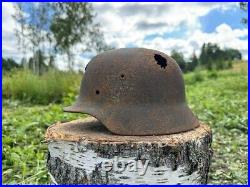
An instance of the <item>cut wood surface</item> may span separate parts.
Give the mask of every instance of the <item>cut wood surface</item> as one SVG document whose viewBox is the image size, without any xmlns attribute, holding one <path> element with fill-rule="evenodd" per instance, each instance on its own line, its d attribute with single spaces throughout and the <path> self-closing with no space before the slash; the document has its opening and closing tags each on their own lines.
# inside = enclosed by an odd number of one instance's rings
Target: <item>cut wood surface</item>
<svg viewBox="0 0 250 187">
<path fill-rule="evenodd" d="M 194 130 L 176 134 L 155 136 L 121 136 L 112 134 L 99 122 L 93 117 L 82 119 L 64 123 L 57 123 L 48 128 L 45 138 L 48 143 L 48 149 L 47 166 L 53 182 L 57 184 L 203 184 L 207 183 L 207 179 L 212 152 L 211 148 L 212 134 L 210 129 L 206 124 L 202 124 Z M 104 164 L 110 164 L 109 167 L 109 171 L 105 170 Z"/>
</svg>

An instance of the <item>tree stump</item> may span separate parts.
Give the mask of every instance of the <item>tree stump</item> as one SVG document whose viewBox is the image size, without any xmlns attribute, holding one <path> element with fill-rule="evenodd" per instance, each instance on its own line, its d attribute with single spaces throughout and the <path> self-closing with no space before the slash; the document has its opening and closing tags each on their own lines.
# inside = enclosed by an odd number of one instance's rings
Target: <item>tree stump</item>
<svg viewBox="0 0 250 187">
<path fill-rule="evenodd" d="M 47 167 L 53 183 L 58 184 L 206 184 L 208 179 L 208 174 L 212 152 L 211 148 L 212 134 L 210 128 L 203 124 L 193 130 L 177 134 L 154 136 L 121 136 L 112 134 L 99 122 L 93 117 L 82 119 L 64 123 L 57 123 L 48 128 L 46 134 L 46 139 L 48 146 Z"/>
</svg>

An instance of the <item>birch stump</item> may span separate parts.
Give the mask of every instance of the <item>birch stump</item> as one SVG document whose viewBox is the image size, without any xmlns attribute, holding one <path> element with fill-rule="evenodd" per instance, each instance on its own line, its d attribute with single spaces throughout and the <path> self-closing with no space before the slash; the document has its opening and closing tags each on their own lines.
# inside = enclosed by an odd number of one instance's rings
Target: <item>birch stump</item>
<svg viewBox="0 0 250 187">
<path fill-rule="evenodd" d="M 90 117 L 85 119 L 77 120 L 65 123 L 57 123 L 48 128 L 46 134 L 46 138 L 48 145 L 47 167 L 53 183 L 58 184 L 206 184 L 208 179 L 208 174 L 212 152 L 211 147 L 212 136 L 210 128 L 203 124 L 193 130 L 181 133 L 169 135 L 151 136 L 121 136 L 112 134 L 99 122 L 94 118 Z"/>
</svg>

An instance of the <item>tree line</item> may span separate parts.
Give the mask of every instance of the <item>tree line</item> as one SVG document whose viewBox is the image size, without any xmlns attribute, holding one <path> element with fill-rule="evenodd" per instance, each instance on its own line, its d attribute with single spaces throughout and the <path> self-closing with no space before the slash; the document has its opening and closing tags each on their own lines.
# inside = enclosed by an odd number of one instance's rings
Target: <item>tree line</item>
<svg viewBox="0 0 250 187">
<path fill-rule="evenodd" d="M 231 68 L 234 61 L 242 60 L 242 55 L 239 50 L 235 49 L 222 49 L 216 44 L 208 43 L 204 43 L 201 48 L 200 56 L 196 56 L 195 51 L 192 55 L 189 60 L 185 60 L 184 55 L 180 52 L 173 50 L 171 53 L 171 57 L 174 58 L 181 69 L 184 73 L 194 71 L 198 67 L 205 69 L 212 70 L 220 70 L 224 69 Z M 51 68 L 56 68 L 54 64 L 54 60 L 53 56 L 45 56 L 41 50 L 38 50 L 34 55 L 27 60 L 24 57 L 19 64 L 12 59 L 6 59 L 2 58 L 2 69 L 8 71 L 14 68 L 25 68 L 33 70 L 33 67 L 39 65 L 39 74 L 46 71 Z M 36 65 L 36 61 L 38 59 L 39 63 Z"/>
<path fill-rule="evenodd" d="M 5 73 L 5 71 L 10 71 L 13 69 L 27 69 L 31 71 L 40 75 L 41 75 L 46 72 L 50 69 L 57 69 L 57 68 L 54 63 L 54 59 L 53 56 L 48 57 L 44 55 L 42 51 L 39 50 L 35 52 L 34 56 L 31 57 L 27 59 L 26 58 L 22 58 L 20 62 L 16 62 L 14 59 L 10 58 L 3 58 L 2 56 L 2 69 Z M 34 69 L 37 70 L 39 71 L 34 71 Z"/>
<path fill-rule="evenodd" d="M 193 55 L 187 60 L 185 60 L 183 55 L 182 53 L 175 50 L 174 49 L 171 53 L 171 57 L 175 59 L 178 64 L 183 72 L 188 72 L 193 71 L 198 67 L 210 70 L 216 69 L 214 70 L 220 70 L 225 69 L 233 67 L 232 66 L 233 61 L 240 60 L 242 59 L 242 55 L 240 51 L 236 49 L 222 49 L 216 44 L 208 43 L 204 43 L 201 48 L 201 51 L 199 57 L 198 55 L 198 58 L 194 51 Z"/>
</svg>

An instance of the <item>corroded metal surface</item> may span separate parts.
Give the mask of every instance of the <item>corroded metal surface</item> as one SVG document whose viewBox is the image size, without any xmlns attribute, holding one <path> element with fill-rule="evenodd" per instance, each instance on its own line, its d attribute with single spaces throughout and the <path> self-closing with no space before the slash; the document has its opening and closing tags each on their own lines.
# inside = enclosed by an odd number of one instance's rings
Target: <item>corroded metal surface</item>
<svg viewBox="0 0 250 187">
<path fill-rule="evenodd" d="M 140 48 L 125 48 L 105 52 L 93 58 L 88 65 L 83 79 L 81 84 L 80 93 L 76 103 L 69 107 L 64 108 L 64 111 L 73 112 L 87 113 L 93 116 L 103 123 L 111 132 L 121 135 L 155 135 L 176 133 L 190 130 L 200 125 L 199 122 L 187 105 L 185 99 L 185 88 L 181 70 L 175 61 L 164 53 L 158 51 Z"/>
</svg>

